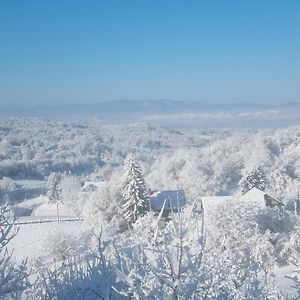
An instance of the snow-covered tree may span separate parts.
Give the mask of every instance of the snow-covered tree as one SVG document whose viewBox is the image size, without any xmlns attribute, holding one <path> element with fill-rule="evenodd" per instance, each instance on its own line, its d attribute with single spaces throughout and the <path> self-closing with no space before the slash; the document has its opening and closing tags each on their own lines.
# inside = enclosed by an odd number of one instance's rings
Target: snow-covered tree
<svg viewBox="0 0 300 300">
<path fill-rule="evenodd" d="M 105 232 L 110 230 L 111 237 L 118 233 L 122 232 L 128 228 L 127 221 L 125 220 L 122 212 L 119 208 L 119 203 L 122 203 L 122 197 L 120 188 L 116 186 L 116 182 L 119 178 L 115 178 L 110 181 L 105 182 L 101 188 L 91 194 L 88 199 L 83 206 L 82 214 L 89 222 L 93 228 L 94 231 L 98 232 L 99 229 L 105 228 Z"/>
<path fill-rule="evenodd" d="M 124 181 L 122 185 L 122 202 L 120 208 L 128 224 L 134 223 L 138 218 L 138 216 L 144 215 L 149 209 L 149 198 L 146 189 L 144 178 L 141 171 L 140 167 L 137 162 L 134 161 L 132 157 L 128 157 L 125 162 L 126 172 L 125 171 Z"/>
<path fill-rule="evenodd" d="M 251 170 L 246 170 L 242 178 L 239 183 L 239 185 L 243 194 L 255 187 L 263 191 L 265 190 L 266 186 L 266 177 L 264 172 L 262 168 L 258 167 Z"/>
<path fill-rule="evenodd" d="M 60 192 L 61 190 L 60 197 L 61 201 L 65 204 L 77 215 L 79 215 L 82 209 L 82 204 L 80 200 L 80 196 L 79 195 L 82 188 L 80 183 L 78 179 L 74 176 L 69 175 L 69 176 L 65 175 L 61 177 L 60 188 Z"/>
<path fill-rule="evenodd" d="M 62 201 L 61 196 L 61 181 L 62 179 L 61 174 L 53 172 L 53 173 L 50 174 L 48 178 L 48 189 L 47 193 L 48 197 L 50 203 L 56 203 L 57 213 L 57 220 L 59 223 L 59 202 L 61 202 Z"/>
<path fill-rule="evenodd" d="M 47 193 L 49 200 L 49 202 L 55 203 L 61 200 L 61 181 L 62 179 L 61 174 L 54 172 L 53 172 L 49 175 L 48 180 L 48 189 Z"/>
<path fill-rule="evenodd" d="M 0 189 L 1 189 L 6 192 L 14 191 L 16 189 L 16 185 L 12 179 L 8 177 L 3 177 L 1 181 L 0 179 Z"/>
<path fill-rule="evenodd" d="M 230 248 L 224 249 L 222 243 L 217 246 L 207 245 L 203 225 L 203 216 L 195 210 L 194 206 L 188 206 L 181 213 L 173 214 L 171 219 L 167 224 L 161 225 L 160 216 L 156 217 L 150 213 L 138 220 L 133 226 L 130 237 L 123 243 L 123 247 L 116 243 L 116 261 L 115 265 L 119 280 L 126 284 L 116 287 L 120 294 L 128 298 L 139 299 L 233 299 L 282 299 L 272 295 L 274 291 L 273 287 L 267 285 L 261 275 L 262 266 L 253 259 L 248 260 L 238 255 L 240 248 Z M 237 247 L 243 247 L 240 243 Z"/>
</svg>

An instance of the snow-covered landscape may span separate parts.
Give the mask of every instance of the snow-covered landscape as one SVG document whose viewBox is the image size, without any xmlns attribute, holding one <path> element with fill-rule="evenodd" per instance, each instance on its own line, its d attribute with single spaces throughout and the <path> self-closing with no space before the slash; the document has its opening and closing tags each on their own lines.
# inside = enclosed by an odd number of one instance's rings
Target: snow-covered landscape
<svg viewBox="0 0 300 300">
<path fill-rule="evenodd" d="M 96 1 L 61 0 L 41 1 L 0 0 L 0 300 L 300 300 L 300 0 L 243 0 L 210 1 L 200 0 L 124 0 Z"/>
<path fill-rule="evenodd" d="M 96 120 L 69 121 L 29 118 L 0 119 L 1 139 L 0 185 L 1 197 L 1 293 L 3 297 L 22 299 L 263 299 L 297 299 L 299 295 L 300 271 L 299 221 L 300 205 L 299 193 L 300 183 L 300 127 L 296 124 L 291 127 L 250 129 L 172 129 L 144 123 L 134 123 L 108 125 Z"/>
</svg>

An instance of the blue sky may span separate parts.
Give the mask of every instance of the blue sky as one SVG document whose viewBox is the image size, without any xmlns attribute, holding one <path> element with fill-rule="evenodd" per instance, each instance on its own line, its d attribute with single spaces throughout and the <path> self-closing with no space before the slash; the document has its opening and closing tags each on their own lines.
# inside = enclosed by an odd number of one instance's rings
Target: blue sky
<svg viewBox="0 0 300 300">
<path fill-rule="evenodd" d="M 145 100 L 152 99 L 194 100 L 208 103 L 257 102 L 269 104 L 273 103 L 300 102 L 300 1 L 280 0 L 217 1 L 137 0 L 82 1 L 68 0 L 35 1 L 31 0 L 1 0 L 0 5 L 0 101 L 1 105 L 23 104 L 92 103 L 117 99 Z"/>
</svg>

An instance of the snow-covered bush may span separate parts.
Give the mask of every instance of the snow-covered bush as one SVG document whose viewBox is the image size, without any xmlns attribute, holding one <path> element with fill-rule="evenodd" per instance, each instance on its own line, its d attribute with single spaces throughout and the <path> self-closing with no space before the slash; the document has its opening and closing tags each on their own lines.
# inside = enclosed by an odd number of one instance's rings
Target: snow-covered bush
<svg viewBox="0 0 300 300">
<path fill-rule="evenodd" d="M 78 257 L 82 251 L 82 246 L 85 242 L 81 236 L 77 236 L 73 234 L 68 234 L 59 230 L 53 232 L 49 234 L 45 243 L 44 248 L 45 255 L 50 258 L 54 261 L 62 264 L 68 261 Z"/>
<path fill-rule="evenodd" d="M 274 247 L 272 243 L 272 234 L 270 230 L 257 222 L 258 214 L 262 211 L 256 206 L 237 199 L 234 199 L 220 206 L 213 215 L 213 220 L 207 230 L 208 234 L 208 243 L 212 248 L 221 249 L 224 251 L 224 255 L 228 255 L 237 267 L 240 264 L 250 265 L 255 265 L 262 270 L 264 270 L 267 275 L 275 262 Z"/>
<path fill-rule="evenodd" d="M 35 299 L 56 299 L 65 300 L 72 299 L 76 300 L 85 299 L 125 299 L 119 296 L 114 290 L 114 286 L 119 284 L 116 281 L 116 272 L 111 262 L 107 258 L 104 253 L 108 244 L 108 243 L 102 241 L 100 234 L 97 238 L 96 249 L 88 256 L 84 260 L 78 261 L 73 261 L 67 264 L 61 266 L 53 270 L 49 270 L 40 274 L 40 276 L 31 292 L 29 296 Z"/>
<path fill-rule="evenodd" d="M 265 269 L 259 263 L 262 259 L 257 257 L 266 255 L 269 250 L 265 241 L 260 250 L 267 248 L 264 252 L 256 251 L 252 256 L 238 253 L 246 250 L 241 244 L 236 244 L 239 248 L 230 247 L 225 248 L 224 242 L 216 247 L 206 245 L 203 233 L 203 217 L 190 206 L 180 213 L 173 214 L 171 220 L 166 224 L 160 222 L 160 218 L 156 218 L 149 214 L 139 219 L 134 225 L 129 238 L 123 247 L 117 244 L 116 249 L 116 264 L 118 279 L 127 284 L 118 292 L 122 295 L 136 299 L 277 299 L 277 295 L 271 296 L 275 291 L 266 284 L 259 274 Z M 235 250 L 236 254 L 232 255 Z"/>
</svg>

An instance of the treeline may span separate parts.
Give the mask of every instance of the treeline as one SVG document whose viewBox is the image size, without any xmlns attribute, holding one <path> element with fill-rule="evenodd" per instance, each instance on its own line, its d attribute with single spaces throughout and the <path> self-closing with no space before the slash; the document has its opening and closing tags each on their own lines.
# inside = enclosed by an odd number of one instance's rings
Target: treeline
<svg viewBox="0 0 300 300">
<path fill-rule="evenodd" d="M 230 195 L 239 189 L 238 184 L 243 176 L 256 168 L 260 168 L 265 172 L 267 190 L 273 192 L 274 196 L 285 199 L 295 197 L 300 175 L 300 127 L 295 127 L 272 129 L 244 129 L 228 130 L 196 129 L 177 131 L 141 123 L 126 125 L 106 125 L 98 120 L 74 121 L 45 120 L 30 118 L 28 119 L 12 119 L 0 120 L 0 179 L 4 176 L 15 178 L 45 178 L 52 172 L 69 173 L 73 175 L 86 177 L 91 174 L 103 176 L 104 172 L 108 177 L 121 165 L 128 154 L 132 153 L 140 163 L 145 174 L 149 187 L 153 189 L 166 188 L 183 188 L 190 197 L 209 195 Z"/>
</svg>

